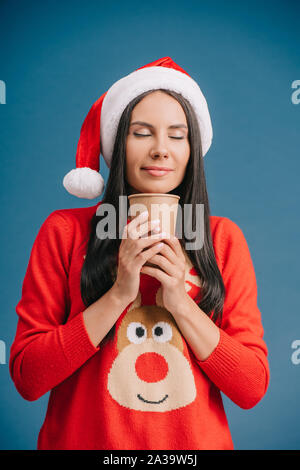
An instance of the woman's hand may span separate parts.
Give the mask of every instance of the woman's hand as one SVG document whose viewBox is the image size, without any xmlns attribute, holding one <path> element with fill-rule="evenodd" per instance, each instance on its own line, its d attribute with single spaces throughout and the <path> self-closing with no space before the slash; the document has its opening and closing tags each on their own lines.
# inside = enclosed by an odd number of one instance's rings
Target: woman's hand
<svg viewBox="0 0 300 470">
<path fill-rule="evenodd" d="M 180 242 L 177 238 L 170 235 L 169 238 L 164 238 L 164 245 L 159 254 L 156 254 L 148 261 L 159 266 L 163 271 L 157 268 L 145 266 L 142 267 L 141 272 L 142 273 L 148 274 L 160 281 L 162 288 L 162 298 L 164 306 L 170 313 L 177 311 L 178 307 L 188 295 L 185 289 L 185 259 Z"/>
<path fill-rule="evenodd" d="M 157 224 L 155 221 L 147 221 L 149 214 L 147 212 L 139 215 L 129 222 L 125 227 L 122 235 L 122 239 L 119 250 L 118 267 L 117 276 L 113 288 L 118 297 L 125 300 L 129 303 L 136 298 L 139 290 L 140 280 L 140 272 L 141 268 L 146 261 L 158 253 L 163 248 L 158 244 L 167 233 L 158 233 L 154 235 L 145 237 Z M 138 238 L 142 236 L 143 238 Z"/>
</svg>

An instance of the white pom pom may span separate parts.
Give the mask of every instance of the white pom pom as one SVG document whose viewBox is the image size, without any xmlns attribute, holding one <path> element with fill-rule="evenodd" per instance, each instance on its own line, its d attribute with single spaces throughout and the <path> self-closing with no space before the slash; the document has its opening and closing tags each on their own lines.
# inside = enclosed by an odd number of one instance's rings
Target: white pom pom
<svg viewBox="0 0 300 470">
<path fill-rule="evenodd" d="M 71 194 L 80 198 L 92 199 L 97 197 L 101 195 L 103 191 L 104 187 L 104 180 L 100 173 L 88 167 L 83 167 L 81 168 L 77 168 L 72 170 L 66 174 L 63 180 L 63 185 L 67 191 Z"/>
</svg>

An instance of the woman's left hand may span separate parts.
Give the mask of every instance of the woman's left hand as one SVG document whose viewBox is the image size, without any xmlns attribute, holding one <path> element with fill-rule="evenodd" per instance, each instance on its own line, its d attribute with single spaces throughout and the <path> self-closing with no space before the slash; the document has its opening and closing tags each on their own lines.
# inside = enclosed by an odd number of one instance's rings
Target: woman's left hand
<svg viewBox="0 0 300 470">
<path fill-rule="evenodd" d="M 158 268 L 143 266 L 140 272 L 154 277 L 161 283 L 162 289 L 162 300 L 165 308 L 172 314 L 172 312 L 176 312 L 188 294 L 185 289 L 185 257 L 179 240 L 174 236 L 169 235 L 170 238 L 163 239 L 164 245 L 158 254 L 149 259 L 148 261 L 159 266 L 163 271 Z"/>
</svg>

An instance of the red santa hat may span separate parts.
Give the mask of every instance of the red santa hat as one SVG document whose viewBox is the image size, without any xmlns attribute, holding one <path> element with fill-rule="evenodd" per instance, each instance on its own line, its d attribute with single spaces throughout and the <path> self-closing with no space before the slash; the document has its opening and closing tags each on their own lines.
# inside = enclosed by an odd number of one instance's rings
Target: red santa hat
<svg viewBox="0 0 300 470">
<path fill-rule="evenodd" d="M 197 83 L 178 65 L 169 57 L 164 57 L 141 67 L 116 82 L 93 104 L 82 125 L 76 153 L 76 167 L 64 176 L 63 183 L 65 189 L 71 194 L 81 198 L 93 199 L 101 195 L 104 188 L 104 180 L 99 171 L 101 153 L 108 167 L 110 167 L 115 139 L 120 118 L 124 110 L 131 100 L 147 90 L 165 88 L 179 93 L 188 100 L 195 112 L 201 133 L 202 151 L 203 157 L 207 152 L 212 142 L 212 127 L 206 99 Z"/>
</svg>

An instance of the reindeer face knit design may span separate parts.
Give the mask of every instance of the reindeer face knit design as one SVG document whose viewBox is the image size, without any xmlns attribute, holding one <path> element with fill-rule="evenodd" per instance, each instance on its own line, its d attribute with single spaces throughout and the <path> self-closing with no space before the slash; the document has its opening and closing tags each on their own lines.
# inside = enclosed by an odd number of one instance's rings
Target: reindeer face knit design
<svg viewBox="0 0 300 470">
<path fill-rule="evenodd" d="M 90 221 L 99 203 L 94 207 L 58 210 L 51 213 L 43 223 L 34 242 L 22 289 L 22 296 L 16 308 L 19 319 L 15 339 L 12 345 L 9 364 L 11 376 L 19 393 L 27 400 L 35 400 L 51 390 L 46 416 L 38 438 L 38 449 L 170 450 L 233 449 L 233 444 L 221 397 L 221 391 L 241 408 L 251 408 L 259 402 L 266 392 L 269 381 L 269 368 L 260 312 L 257 306 L 257 290 L 254 270 L 246 241 L 240 228 L 228 218 L 211 216 L 211 231 L 216 260 L 223 278 L 226 292 L 219 344 L 205 361 L 198 360 L 179 329 L 173 316 L 163 307 L 160 281 L 146 274 L 141 274 L 139 291 L 135 300 L 127 306 L 116 322 L 114 337 L 95 348 L 90 340 L 83 319 L 84 306 L 80 290 L 81 273 L 89 237 Z M 185 285 L 187 293 L 194 299 L 201 291 L 201 282 L 186 253 Z"/>
<path fill-rule="evenodd" d="M 147 284 L 143 290 L 152 304 L 143 301 L 140 291 L 137 297 L 117 323 L 117 331 L 115 345 L 117 355 L 109 372 L 107 389 L 112 398 L 122 406 L 132 410 L 147 412 L 153 411 L 161 413 L 181 408 L 193 402 L 196 397 L 196 389 L 194 377 L 182 336 L 171 313 L 163 307 L 161 287 L 158 287 L 156 292 L 152 289 L 147 290 Z M 194 283 L 194 288 L 200 285 L 198 276 L 188 257 L 186 255 L 186 278 L 191 284 L 185 283 L 187 291 L 191 291 Z"/>
</svg>

